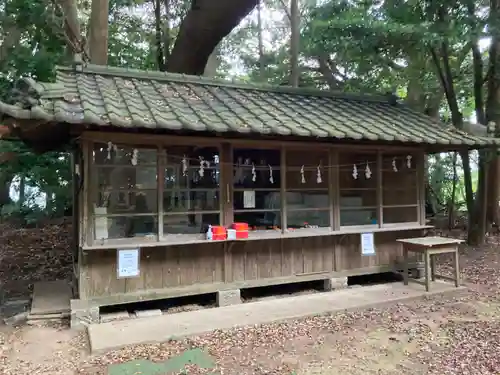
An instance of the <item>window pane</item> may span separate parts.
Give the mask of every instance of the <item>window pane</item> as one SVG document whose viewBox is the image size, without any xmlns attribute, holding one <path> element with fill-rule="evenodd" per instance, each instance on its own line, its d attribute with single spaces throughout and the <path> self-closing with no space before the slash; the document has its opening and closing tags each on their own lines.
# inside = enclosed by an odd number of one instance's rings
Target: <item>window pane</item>
<svg viewBox="0 0 500 375">
<path fill-rule="evenodd" d="M 374 189 L 370 190 L 340 190 L 340 207 L 350 208 L 373 207 L 377 206 L 377 191 Z"/>
<path fill-rule="evenodd" d="M 165 157 L 165 177 L 164 188 L 218 188 L 220 175 L 220 165 L 219 152 L 218 148 L 214 147 L 178 146 L 171 146 L 165 149 L 164 159 Z"/>
<path fill-rule="evenodd" d="M 196 166 L 188 167 L 184 172 L 182 166 L 173 166 L 165 168 L 164 176 L 165 174 L 164 189 L 194 188 L 217 189 L 219 186 L 220 171 L 218 166 L 214 167 L 204 167 L 201 175 L 200 172 L 200 167 Z"/>
<path fill-rule="evenodd" d="M 94 217 L 94 236 L 95 240 L 115 239 L 137 237 L 146 237 L 157 236 L 158 230 L 156 216 L 138 216 L 100 217 Z"/>
<path fill-rule="evenodd" d="M 415 153 L 383 153 L 382 158 L 382 170 L 394 171 L 394 166 L 398 171 L 409 170 L 416 170 L 418 159 L 418 155 Z"/>
<path fill-rule="evenodd" d="M 382 185 L 383 189 L 411 189 L 417 187 L 417 174 L 415 170 L 410 171 L 408 170 L 397 171 L 399 172 L 389 171 L 382 171 Z"/>
<path fill-rule="evenodd" d="M 114 190 L 121 189 L 157 189 L 157 167 L 143 167 L 139 168 L 133 167 L 97 167 L 97 184 L 99 190 L 105 190 L 110 189 Z"/>
<path fill-rule="evenodd" d="M 364 189 L 368 188 L 375 189 L 377 188 L 377 175 L 375 170 L 371 167 L 371 173 L 370 178 L 366 178 L 364 169 L 358 169 L 356 180 L 353 176 L 353 169 L 343 169 L 339 170 L 339 185 L 340 189 Z"/>
<path fill-rule="evenodd" d="M 330 227 L 330 214 L 329 210 L 302 210 L 298 211 L 287 211 L 287 228 L 303 228 L 312 226 L 323 227 Z"/>
<path fill-rule="evenodd" d="M 281 215 L 280 211 L 254 211 L 250 212 L 234 212 L 234 222 L 243 222 L 248 223 L 249 227 L 253 230 L 264 230 L 281 228 Z"/>
<path fill-rule="evenodd" d="M 163 192 L 163 209 L 165 213 L 178 213 L 182 212 L 185 213 L 189 211 L 220 211 L 219 191 L 214 189 L 210 190 L 171 190 Z"/>
<path fill-rule="evenodd" d="M 417 190 L 415 187 L 408 189 L 383 189 L 383 205 L 415 205 L 418 203 Z"/>
<path fill-rule="evenodd" d="M 302 166 L 310 168 L 312 167 L 315 168 L 319 165 L 328 165 L 328 151 L 322 150 L 313 150 L 309 148 L 307 149 L 290 149 L 286 150 L 286 162 L 287 166 L 294 167 L 300 167 Z"/>
<path fill-rule="evenodd" d="M 114 191 L 109 191 L 111 192 L 101 191 L 97 192 L 97 199 L 94 203 L 94 214 L 98 215 L 117 214 L 121 214 L 125 215 L 130 214 L 156 213 L 158 209 L 157 202 L 157 190 L 127 191 Z"/>
<path fill-rule="evenodd" d="M 187 214 L 178 214 L 164 215 L 163 222 L 163 229 L 164 235 L 175 234 L 193 234 L 206 233 L 209 225 L 220 225 L 220 215 L 217 213 L 195 213 L 191 214 L 185 213 Z"/>
<path fill-rule="evenodd" d="M 371 153 L 364 153 L 340 152 L 338 160 L 339 160 L 339 164 L 341 168 L 348 168 L 352 169 L 353 165 L 356 164 L 358 169 L 364 169 L 367 163 L 371 167 L 369 168 L 375 169 L 376 164 L 377 160 L 377 154 L 373 152 Z"/>
<path fill-rule="evenodd" d="M 242 210 L 280 210 L 281 205 L 280 198 L 280 192 L 278 191 L 257 190 L 257 191 L 249 189 L 245 191 L 242 190 L 234 191 L 233 198 L 233 205 L 235 211 Z M 249 197 L 254 197 L 250 199 Z"/>
<path fill-rule="evenodd" d="M 377 214 L 376 209 L 360 209 L 356 210 L 350 209 L 340 209 L 340 226 L 346 226 L 369 225 L 373 225 L 377 224 Z"/>
<path fill-rule="evenodd" d="M 286 189 L 317 189 L 319 188 L 328 189 L 328 169 L 321 166 L 320 171 L 320 178 L 318 181 L 318 172 L 317 168 L 304 168 L 304 177 L 302 180 L 302 174 L 300 168 L 287 169 L 286 174 Z"/>
<path fill-rule="evenodd" d="M 305 191 L 301 192 L 286 192 L 287 210 L 301 209 L 310 208 L 324 208 L 329 209 L 330 204 L 329 199 L 328 191 Z"/>
<path fill-rule="evenodd" d="M 154 148 L 148 148 L 134 147 L 119 145 L 99 143 L 95 143 L 93 150 L 93 156 L 94 164 L 101 165 L 129 165 L 133 166 L 134 164 L 139 166 L 146 165 L 155 165 L 157 162 L 157 150 Z"/>
<path fill-rule="evenodd" d="M 253 188 L 280 189 L 280 150 L 258 149 L 234 149 L 233 154 L 233 162 L 235 166 L 233 171 L 234 175 L 234 188 Z M 251 172 L 254 171 L 255 175 Z"/>
<path fill-rule="evenodd" d="M 418 221 L 418 207 L 417 206 L 413 207 L 399 207 L 383 208 L 383 224 L 401 223 L 410 222 L 414 223 Z"/>
</svg>

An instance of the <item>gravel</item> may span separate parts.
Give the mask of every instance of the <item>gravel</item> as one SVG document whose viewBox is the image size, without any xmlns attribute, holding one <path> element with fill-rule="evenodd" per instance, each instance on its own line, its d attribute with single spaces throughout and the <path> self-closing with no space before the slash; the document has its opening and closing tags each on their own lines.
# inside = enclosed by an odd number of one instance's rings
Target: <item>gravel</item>
<svg viewBox="0 0 500 375">
<path fill-rule="evenodd" d="M 201 336 L 158 344 L 134 346 L 97 356 L 89 356 L 84 335 L 75 333 L 62 326 L 0 327 L 0 374 L 90 375 L 107 374 L 113 365 L 140 359 L 149 360 L 158 363 L 177 356 L 190 349 L 201 348 L 214 359 L 216 369 L 201 369 L 194 365 L 187 366 L 183 374 L 259 374 L 350 375 L 373 374 L 482 374 L 500 374 L 500 362 L 496 359 L 500 350 L 500 267 L 499 239 L 491 237 L 488 245 L 481 248 L 464 248 L 461 253 L 462 276 L 469 287 L 469 291 L 447 297 L 434 296 L 401 304 L 341 314 L 322 316 L 224 331 L 215 331 Z M 52 249 L 52 256 L 40 255 L 32 259 L 28 256 L 37 250 L 32 245 L 16 264 L 30 264 L 35 275 L 25 276 L 13 266 L 6 266 L 0 261 L 0 277 L 5 280 L 6 273 L 14 270 L 17 278 L 23 280 L 23 285 L 30 285 L 34 280 L 46 277 L 68 276 L 68 260 Z M 451 259 L 444 256 L 437 268 L 439 272 L 451 273 Z M 57 248 L 64 243 L 63 236 L 54 229 L 53 238 L 59 238 Z M 6 250 L 11 261 L 15 258 L 12 248 Z M 3 250 L 1 259 L 5 259 L 5 241 L 0 239 Z M 53 263 L 49 266 L 34 265 L 49 260 Z M 129 374 L 150 375 L 137 369 Z M 14 296 L 22 292 L 21 289 L 8 292 Z"/>
</svg>

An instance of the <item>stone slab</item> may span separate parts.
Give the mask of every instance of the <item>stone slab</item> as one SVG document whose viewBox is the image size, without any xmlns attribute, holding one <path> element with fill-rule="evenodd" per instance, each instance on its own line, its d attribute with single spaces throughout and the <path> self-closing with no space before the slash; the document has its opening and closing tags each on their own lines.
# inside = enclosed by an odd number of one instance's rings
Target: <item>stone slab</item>
<svg viewBox="0 0 500 375">
<path fill-rule="evenodd" d="M 267 323 L 308 316 L 368 307 L 382 304 L 399 302 L 410 299 L 436 294 L 463 291 L 464 287 L 456 288 L 449 283 L 437 281 L 432 283 L 430 292 L 426 292 L 423 286 L 413 283 L 406 286 L 401 282 L 387 284 L 367 286 L 362 288 L 346 289 L 330 292 L 311 294 L 235 305 L 159 316 L 146 319 L 138 319 L 98 324 L 92 324 L 87 327 L 91 349 L 93 353 L 117 349 L 128 345 L 132 345 L 161 342 L 165 342 L 173 338 L 202 334 L 217 329 L 222 330 L 251 325 Z"/>
<path fill-rule="evenodd" d="M 234 289 L 236 290 L 231 290 L 221 291 L 217 292 L 216 299 L 216 303 L 218 307 L 222 307 L 227 306 L 239 304 L 242 302 L 241 299 L 241 294 L 239 289 Z"/>
</svg>

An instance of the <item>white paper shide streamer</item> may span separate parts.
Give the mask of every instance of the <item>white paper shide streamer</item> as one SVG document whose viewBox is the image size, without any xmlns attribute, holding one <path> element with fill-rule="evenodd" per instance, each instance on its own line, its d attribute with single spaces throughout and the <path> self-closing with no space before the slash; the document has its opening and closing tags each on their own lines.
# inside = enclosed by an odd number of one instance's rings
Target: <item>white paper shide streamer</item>
<svg viewBox="0 0 500 375">
<path fill-rule="evenodd" d="M 353 164 L 353 170 L 352 175 L 353 179 L 357 179 L 358 177 L 358 170 L 356 164 Z"/>
<path fill-rule="evenodd" d="M 366 164 L 365 171 L 365 177 L 366 179 L 370 179 L 372 175 L 372 172 L 369 166 L 369 165 L 368 161 Z"/>
<path fill-rule="evenodd" d="M 111 160 L 111 152 L 113 148 L 113 144 L 112 142 L 108 142 L 107 145 L 108 145 L 107 150 L 107 159 L 110 160 Z"/>
<path fill-rule="evenodd" d="M 301 183 L 304 184 L 306 183 L 304 172 L 304 165 L 302 165 L 300 170 L 301 178 Z"/>
<path fill-rule="evenodd" d="M 407 163 L 405 164 L 407 164 L 407 168 L 409 168 L 409 170 L 412 166 L 412 156 L 410 155 L 409 154 L 406 158 Z"/>
<path fill-rule="evenodd" d="M 316 180 L 317 184 L 321 184 L 322 183 L 321 166 L 322 165 L 318 165 L 317 168 Z"/>
<path fill-rule="evenodd" d="M 396 158 L 393 158 L 392 161 L 392 168 L 394 172 L 398 172 L 398 170 L 396 162 Z"/>
<path fill-rule="evenodd" d="M 132 154 L 131 163 L 134 167 L 135 166 L 138 164 L 138 153 L 139 153 L 138 149 L 134 149 Z"/>
<path fill-rule="evenodd" d="M 273 174 L 273 170 L 271 165 L 268 165 L 269 169 L 269 175 L 270 173 L 269 180 L 272 185 L 273 184 L 274 184 Z"/>
<path fill-rule="evenodd" d="M 187 176 L 188 172 L 188 163 L 186 155 L 184 155 L 181 164 L 182 162 L 182 174 L 185 178 Z"/>
<path fill-rule="evenodd" d="M 256 164 L 252 163 L 252 168 L 251 172 L 252 176 L 252 182 L 255 182 L 256 180 L 256 172 L 255 165 Z"/>
</svg>

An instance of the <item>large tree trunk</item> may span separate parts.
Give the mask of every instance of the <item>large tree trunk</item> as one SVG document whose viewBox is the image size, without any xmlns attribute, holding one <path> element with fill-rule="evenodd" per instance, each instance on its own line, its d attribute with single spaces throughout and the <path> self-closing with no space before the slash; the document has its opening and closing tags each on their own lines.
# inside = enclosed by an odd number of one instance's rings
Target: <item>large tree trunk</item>
<svg viewBox="0 0 500 375">
<path fill-rule="evenodd" d="M 257 12 L 258 23 L 257 27 L 258 27 L 258 37 L 259 61 L 258 59 L 259 67 L 259 80 L 264 81 L 265 77 L 264 54 L 263 34 L 262 11 L 263 4 L 260 2 L 257 7 L 258 7 L 258 14 Z"/>
<path fill-rule="evenodd" d="M 82 40 L 80 23 L 78 17 L 77 0 L 59 0 L 59 5 L 60 5 L 64 15 L 64 31 L 66 38 L 66 44 L 67 54 L 69 58 L 73 58 L 75 54 L 80 53 L 84 53 Z"/>
<path fill-rule="evenodd" d="M 217 46 L 214 50 L 210 55 L 204 70 L 204 74 L 203 74 L 205 77 L 214 78 L 216 75 L 221 62 L 220 57 L 220 48 L 221 47 Z"/>
<path fill-rule="evenodd" d="M 108 59 L 108 32 L 109 0 L 92 0 L 89 33 L 89 46 L 90 62 L 99 65 L 107 65 Z"/>
<path fill-rule="evenodd" d="M 496 127 L 494 136 L 500 137 L 500 43 L 500 36 L 496 30 L 494 32 L 489 51 L 489 60 L 487 86 L 487 93 L 485 115 L 486 118 L 485 125 L 491 122 L 495 123 Z M 500 226 L 500 212 L 499 208 L 500 188 L 500 157 L 491 151 L 489 159 L 488 172 L 487 178 L 488 194 L 487 200 L 488 204 L 487 211 L 487 217 L 490 223 L 494 223 Z M 500 0 L 490 1 L 491 6 L 490 13 L 490 25 L 497 21 L 500 14 Z"/>
<path fill-rule="evenodd" d="M 202 75 L 210 55 L 223 38 L 227 36 L 251 11 L 258 4 L 259 0 L 192 0 L 191 7 L 181 24 L 177 38 L 171 55 L 167 63 L 167 71 L 177 73 L 181 73 L 195 75 Z"/>
<path fill-rule="evenodd" d="M 291 0 L 290 13 L 291 40 L 290 45 L 290 85 L 294 87 L 299 87 L 299 65 L 298 61 L 299 57 L 300 41 L 300 20 L 299 5 L 298 0 Z"/>
</svg>

